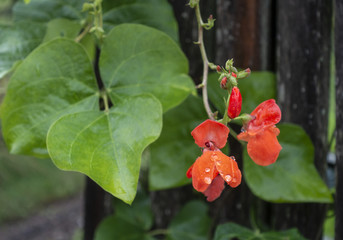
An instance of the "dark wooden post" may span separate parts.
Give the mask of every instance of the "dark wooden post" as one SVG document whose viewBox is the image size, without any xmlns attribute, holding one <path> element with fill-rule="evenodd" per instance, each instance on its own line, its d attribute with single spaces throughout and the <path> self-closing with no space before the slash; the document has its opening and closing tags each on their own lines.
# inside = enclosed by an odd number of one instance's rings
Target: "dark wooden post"
<svg viewBox="0 0 343 240">
<path fill-rule="evenodd" d="M 336 133 L 337 131 L 336 140 L 336 188 L 335 211 L 336 215 L 335 224 L 335 240 L 343 239 L 343 173 L 343 1 L 335 0 L 335 46 L 336 68 Z"/>
<path fill-rule="evenodd" d="M 268 70 L 274 70 L 275 25 L 273 20 L 275 3 L 269 0 L 253 0 L 219 0 L 217 2 L 216 27 L 216 56 L 215 63 L 224 65 L 227 59 L 233 58 L 236 66 L 242 68 L 250 67 L 253 71 Z M 216 201 L 211 208 L 215 213 L 219 213 L 218 222 L 234 221 L 245 226 L 250 226 L 250 215 L 252 208 L 259 211 L 255 213 L 259 219 L 269 224 L 269 206 L 253 195 L 243 179 L 242 183 L 239 188 L 224 192 L 221 198 Z M 242 149 L 240 144 L 232 138 L 229 138 L 229 143 L 231 147 L 230 155 L 235 156 L 241 170 L 242 168 Z M 240 132 L 240 127 L 236 126 L 236 131 Z"/>
<path fill-rule="evenodd" d="M 303 1 L 293 0 L 283 1 L 281 0 L 277 2 L 277 55 L 278 97 L 283 115 L 283 121 L 296 123 L 302 126 L 309 135 L 315 147 L 315 165 L 321 176 L 325 179 L 327 144 L 328 102 L 331 40 L 332 18 L 332 1 L 320 0 L 309 0 Z M 326 206 L 322 204 L 282 204 L 275 205 L 273 214 L 276 229 L 286 229 L 292 227 L 297 227 L 304 236 L 310 239 L 321 239 L 322 227 L 326 212 Z"/>
</svg>

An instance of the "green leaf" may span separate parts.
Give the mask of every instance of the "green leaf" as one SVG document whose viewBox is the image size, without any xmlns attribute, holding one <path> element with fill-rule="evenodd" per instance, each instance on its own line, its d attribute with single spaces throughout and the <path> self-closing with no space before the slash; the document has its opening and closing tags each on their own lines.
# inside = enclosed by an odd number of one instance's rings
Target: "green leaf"
<svg viewBox="0 0 343 240">
<path fill-rule="evenodd" d="M 93 110 L 98 109 L 98 100 L 97 85 L 94 77 L 92 64 L 82 46 L 70 40 L 64 39 L 56 39 L 40 46 L 29 55 L 16 70 L 12 76 L 9 83 L 6 95 L 1 107 L 1 113 L 4 139 L 11 153 L 32 155 L 40 157 L 48 157 L 45 140 L 48 129 L 53 122 L 61 116 L 70 113 L 87 110 Z"/>
<path fill-rule="evenodd" d="M 186 204 L 177 215 L 173 218 L 169 227 L 169 233 L 166 239 L 169 240 L 207 240 L 210 233 L 211 220 L 207 214 L 208 208 L 206 204 L 202 202 L 198 201 L 193 201 Z"/>
<path fill-rule="evenodd" d="M 14 63 L 18 61 L 22 60 L 35 48 L 41 43 L 45 33 L 45 27 L 39 24 L 18 23 L 13 26 L 0 26 L 0 78 L 1 78 L 12 69 Z"/>
<path fill-rule="evenodd" d="M 273 240 L 305 240 L 305 238 L 300 235 L 296 229 L 292 229 L 284 231 L 278 232 L 273 231 L 269 232 L 260 233 L 259 231 L 252 231 L 252 230 L 237 224 L 233 223 L 227 223 L 223 224 L 217 226 L 215 233 L 214 240 L 226 240 L 235 239 L 244 240 L 248 239 Z"/>
<path fill-rule="evenodd" d="M 137 225 L 127 221 L 123 219 L 118 216 L 112 216 L 105 218 L 100 224 L 97 229 L 95 235 L 95 240 L 112 240 L 116 239 L 121 240 L 121 239 L 130 240 L 154 240 L 154 238 L 145 233 L 144 229 L 137 227 Z"/>
<path fill-rule="evenodd" d="M 276 79 L 275 74 L 270 72 L 264 71 L 259 72 L 255 71 L 247 78 L 238 80 L 238 86 L 240 90 L 243 99 L 242 104 L 242 113 L 250 113 L 262 102 L 269 99 L 274 99 L 276 95 Z M 219 74 L 215 73 L 210 73 L 208 82 L 209 86 L 208 92 L 210 101 L 211 101 L 219 112 L 223 114 L 225 111 L 225 102 L 224 100 L 227 96 L 227 91 L 220 88 L 220 83 L 218 82 Z"/>
<path fill-rule="evenodd" d="M 108 113 L 97 111 L 87 111 L 75 113 L 63 116 L 59 119 L 50 127 L 47 138 L 47 144 L 50 156 L 56 166 L 64 170 L 70 170 L 82 172 L 91 178 L 96 182 L 104 189 L 113 195 L 127 203 L 131 203 L 135 197 L 137 186 L 142 154 L 143 150 L 159 136 L 162 125 L 162 110 L 159 102 L 152 95 L 138 95 L 140 96 L 128 97 L 121 101 L 115 103 Z"/>
<path fill-rule="evenodd" d="M 76 38 L 81 29 L 81 25 L 77 22 L 66 19 L 65 19 L 57 18 L 59 19 L 54 19 L 50 21 L 47 25 L 47 30 L 43 41 L 46 42 L 59 37 L 64 37 L 72 39 Z"/>
<path fill-rule="evenodd" d="M 201 154 L 201 150 L 195 143 L 190 133 L 195 127 L 207 118 L 206 112 L 205 112 L 200 98 L 191 95 L 179 106 L 169 111 L 164 115 L 162 132 L 160 138 L 154 143 L 150 147 L 151 156 L 150 160 L 149 177 L 149 188 L 152 190 L 157 190 L 181 186 L 191 182 L 186 176 L 187 170 Z"/>
<path fill-rule="evenodd" d="M 278 139 L 283 149 L 281 151 L 277 161 L 273 164 L 265 167 L 255 164 L 250 158 L 245 150 L 243 155 L 244 161 L 244 175 L 248 185 L 254 194 L 263 199 L 268 201 L 280 203 L 307 202 L 315 202 L 332 203 L 332 197 L 329 190 L 318 174 L 313 163 L 314 159 L 314 148 L 310 139 L 302 128 L 293 124 L 279 124 L 280 133 Z"/>
<path fill-rule="evenodd" d="M 130 95 L 142 93 L 151 93 L 161 101 L 164 112 L 173 107 L 181 103 L 190 93 L 195 91 L 193 82 L 188 75 L 188 64 L 187 59 L 174 41 L 165 34 L 157 30 L 142 25 L 130 24 L 123 24 L 113 29 L 105 38 L 99 64 L 102 78 L 112 101 L 115 102 Z"/>
<path fill-rule="evenodd" d="M 55 1 L 47 0 L 31 0 L 30 4 L 26 4 L 22 1 L 18 1 L 13 8 L 13 16 L 15 21 L 26 21 L 28 26 L 33 22 L 38 22 L 45 23 L 55 18 L 59 18 L 74 19 L 74 20 L 81 19 L 85 16 L 81 13 L 83 1 L 77 0 L 53 0 Z"/>
<path fill-rule="evenodd" d="M 165 0 L 148 0 L 114 1 L 108 1 L 110 0 L 104 2 L 104 9 L 109 9 L 104 14 L 103 18 L 105 29 L 109 30 L 115 26 L 124 23 L 137 23 L 146 25 L 160 30 L 164 32 L 170 36 L 174 41 L 178 41 L 178 32 L 177 23 L 174 17 L 172 8 L 169 3 Z"/>
<path fill-rule="evenodd" d="M 140 228 L 147 230 L 151 229 L 154 220 L 153 218 L 153 214 L 151 208 L 150 198 L 146 194 L 139 190 L 138 189 L 137 195 L 134 201 L 131 206 L 126 204 L 121 201 L 117 200 L 119 199 L 114 199 L 115 203 L 114 204 L 115 211 L 115 215 L 131 224 L 135 225 Z"/>
</svg>

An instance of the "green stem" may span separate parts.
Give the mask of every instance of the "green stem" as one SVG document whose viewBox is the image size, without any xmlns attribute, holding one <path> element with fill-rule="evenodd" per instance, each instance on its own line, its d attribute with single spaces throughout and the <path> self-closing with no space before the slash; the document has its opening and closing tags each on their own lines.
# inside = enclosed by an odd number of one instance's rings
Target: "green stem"
<svg viewBox="0 0 343 240">
<path fill-rule="evenodd" d="M 152 236 L 159 235 L 165 235 L 169 234 L 169 233 L 168 229 L 155 229 L 157 230 L 150 231 L 148 234 Z"/>
<path fill-rule="evenodd" d="M 109 106 L 107 94 L 104 90 L 101 94 L 101 96 L 103 100 L 104 104 L 104 109 L 105 107 L 104 111 L 106 112 L 109 112 Z"/>
<path fill-rule="evenodd" d="M 227 125 L 231 120 L 228 116 L 228 110 L 229 102 L 232 90 L 232 88 L 231 86 L 228 90 L 228 95 L 225 106 L 225 111 L 222 121 L 221 119 L 221 123 L 224 123 L 222 124 Z"/>
<path fill-rule="evenodd" d="M 83 30 L 74 40 L 76 42 L 80 42 L 85 35 L 89 32 L 92 26 L 91 24 L 88 24 Z"/>
<path fill-rule="evenodd" d="M 214 115 L 210 107 L 208 99 L 207 83 L 208 77 L 208 70 L 209 64 L 204 45 L 203 40 L 203 26 L 202 28 L 203 22 L 201 16 L 200 10 L 199 3 L 195 6 L 196 17 L 198 25 L 198 40 L 197 44 L 199 44 L 199 46 L 203 62 L 203 73 L 202 88 L 202 92 L 203 102 L 204 106 L 209 118 L 213 120 L 214 120 Z"/>
</svg>

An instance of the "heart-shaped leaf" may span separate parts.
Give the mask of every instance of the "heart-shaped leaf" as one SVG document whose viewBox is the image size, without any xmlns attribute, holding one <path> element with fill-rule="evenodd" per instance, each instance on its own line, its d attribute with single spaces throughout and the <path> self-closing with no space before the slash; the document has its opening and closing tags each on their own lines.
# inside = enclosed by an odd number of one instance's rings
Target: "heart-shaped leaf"
<svg viewBox="0 0 343 240">
<path fill-rule="evenodd" d="M 151 152 L 149 172 L 149 186 L 151 190 L 157 190 L 181 186 L 191 182 L 186 176 L 187 170 L 201 154 L 201 150 L 194 142 L 194 140 L 190 133 L 196 126 L 206 119 L 207 115 L 202 106 L 202 101 L 199 97 L 189 96 L 181 105 L 169 111 L 164 115 L 163 124 L 163 129 L 160 138 L 154 143 L 150 147 Z"/>
<path fill-rule="evenodd" d="M 173 11 L 169 3 L 165 0 L 133 0 L 117 1 L 108 0 L 104 2 L 104 6 L 105 12 L 103 17 L 105 29 L 110 29 L 115 26 L 124 23 L 138 23 L 153 27 L 162 31 L 169 35 L 176 42 L 178 38 L 178 32 L 177 23 L 174 17 Z"/>
<path fill-rule="evenodd" d="M 40 157 L 48 157 L 45 140 L 48 129 L 53 122 L 62 115 L 79 111 L 98 109 L 98 98 L 97 87 L 93 72 L 93 68 L 87 55 L 82 46 L 70 40 L 64 39 L 56 39 L 40 46 L 27 57 L 16 70 L 9 83 L 6 95 L 1 107 L 1 113 L 4 138 L 11 153 L 32 155 Z"/>
<path fill-rule="evenodd" d="M 215 233 L 214 240 L 224 240 L 235 239 L 244 240 L 248 239 L 271 240 L 305 240 L 305 238 L 299 234 L 299 233 L 296 229 L 292 229 L 278 232 L 274 231 L 266 232 L 261 233 L 260 231 L 255 231 L 234 223 L 226 223 L 217 226 Z"/>
<path fill-rule="evenodd" d="M 208 208 L 205 203 L 198 201 L 193 201 L 187 203 L 181 210 L 172 220 L 169 227 L 169 233 L 167 236 L 166 240 L 195 240 L 193 239 L 202 240 L 207 240 L 210 232 L 209 232 L 211 224 L 211 218 L 207 214 Z"/>
<path fill-rule="evenodd" d="M 40 44 L 44 36 L 45 32 L 45 27 L 39 24 L 19 23 L 13 26 L 0 26 L 0 78 L 10 71 L 14 63 L 18 61 L 22 60 L 35 48 Z"/>
<path fill-rule="evenodd" d="M 274 164 L 267 166 L 260 166 L 255 164 L 250 158 L 245 149 L 244 154 L 244 175 L 248 185 L 254 194 L 263 199 L 268 201 L 280 203 L 305 202 L 315 202 L 332 203 L 332 197 L 329 190 L 318 174 L 313 163 L 314 155 L 314 149 L 311 141 L 308 136 L 302 128 L 293 124 L 279 124 L 280 133 L 278 139 L 282 147 L 280 154 L 277 160 Z"/>
<path fill-rule="evenodd" d="M 91 178 L 107 191 L 127 203 L 131 203 L 135 196 L 137 187 L 142 151 L 151 143 L 156 140 L 160 133 L 162 126 L 162 109 L 160 103 L 153 96 L 145 95 L 138 95 L 140 96 L 128 97 L 124 101 L 118 102 L 111 108 L 109 112 L 93 111 L 80 112 L 63 116 L 52 125 L 48 133 L 47 142 L 49 153 L 55 165 L 64 170 L 72 170 L 82 172 Z"/>
<path fill-rule="evenodd" d="M 83 18 L 85 14 L 81 13 L 83 1 L 75 0 L 56 0 L 52 1 L 48 0 L 31 0 L 30 4 L 26 4 L 22 1 L 18 1 L 13 8 L 13 15 L 15 21 L 38 22 L 45 23 L 55 18 L 79 19 Z"/>
<path fill-rule="evenodd" d="M 195 91 L 194 85 L 188 74 L 188 63 L 186 58 L 176 43 L 168 36 L 160 31 L 142 25 L 130 24 L 123 24 L 113 29 L 105 39 L 100 60 L 100 65 L 101 75 L 106 87 L 113 102 L 130 95 L 142 93 L 151 93 L 161 101 L 164 112 L 173 107 L 181 103 L 190 93 Z"/>
</svg>

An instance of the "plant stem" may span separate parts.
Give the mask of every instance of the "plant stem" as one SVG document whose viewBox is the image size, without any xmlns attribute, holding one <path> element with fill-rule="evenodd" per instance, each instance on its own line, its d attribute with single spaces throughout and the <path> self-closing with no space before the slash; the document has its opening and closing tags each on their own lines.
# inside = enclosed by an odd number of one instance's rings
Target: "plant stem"
<svg viewBox="0 0 343 240">
<path fill-rule="evenodd" d="M 107 112 L 109 111 L 109 106 L 107 94 L 105 91 L 102 91 L 101 96 L 103 100 L 104 104 L 104 109 L 105 107 L 104 111 Z"/>
<path fill-rule="evenodd" d="M 153 236 L 158 235 L 167 235 L 169 233 L 168 229 L 157 229 L 152 231 L 151 232 L 150 230 L 149 235 Z"/>
<path fill-rule="evenodd" d="M 80 42 L 85 35 L 89 32 L 92 26 L 91 24 L 88 24 L 83 30 L 75 39 L 74 41 L 76 42 Z"/>
<path fill-rule="evenodd" d="M 202 92 L 203 102 L 204 106 L 209 118 L 213 120 L 214 120 L 214 115 L 210 107 L 208 100 L 207 84 L 208 76 L 208 70 L 209 64 L 204 45 L 203 40 L 203 26 L 202 28 L 203 22 L 201 16 L 200 10 L 199 3 L 195 6 L 196 17 L 198 25 L 198 41 L 197 43 L 199 46 L 203 62 L 203 79 L 201 85 L 202 83 Z M 212 63 L 211 66 L 213 65 Z"/>
</svg>

